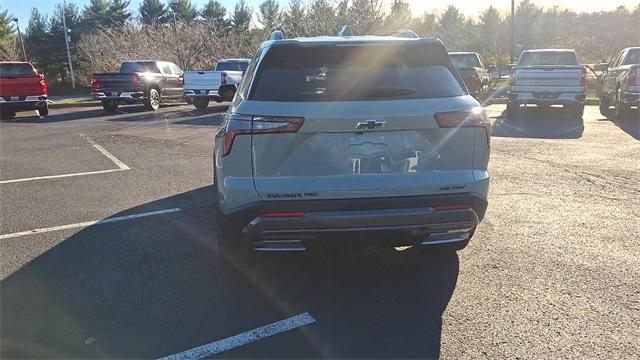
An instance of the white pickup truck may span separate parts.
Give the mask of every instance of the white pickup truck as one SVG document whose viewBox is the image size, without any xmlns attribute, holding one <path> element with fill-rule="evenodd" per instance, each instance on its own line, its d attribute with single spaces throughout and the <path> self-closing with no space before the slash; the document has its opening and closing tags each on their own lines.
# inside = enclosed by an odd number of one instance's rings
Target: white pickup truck
<svg viewBox="0 0 640 360">
<path fill-rule="evenodd" d="M 219 87 L 224 84 L 238 84 L 241 82 L 245 72 L 249 65 L 250 59 L 224 59 L 217 62 L 215 69 L 212 71 L 188 71 L 184 72 L 184 96 L 186 101 L 193 104 L 198 109 L 203 109 L 207 107 L 210 100 L 221 102 L 224 100 L 218 94 Z"/>
<path fill-rule="evenodd" d="M 563 105 L 574 117 L 583 117 L 586 93 L 586 67 L 580 64 L 579 60 L 574 50 L 542 49 L 544 50 L 529 50 L 523 51 L 511 73 L 509 85 L 507 111 L 509 118 L 517 115 L 520 105 L 533 104 L 540 106 Z"/>
</svg>

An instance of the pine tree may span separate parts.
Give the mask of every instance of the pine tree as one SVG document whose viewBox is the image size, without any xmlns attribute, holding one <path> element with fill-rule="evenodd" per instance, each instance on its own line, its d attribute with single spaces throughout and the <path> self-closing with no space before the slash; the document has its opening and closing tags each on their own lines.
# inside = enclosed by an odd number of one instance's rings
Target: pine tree
<svg viewBox="0 0 640 360">
<path fill-rule="evenodd" d="M 170 10 L 174 13 L 177 21 L 190 22 L 194 20 L 198 16 L 198 12 L 190 0 L 172 0 L 169 6 Z M 167 17 L 169 17 L 169 21 L 173 21 L 173 14 L 167 14 Z"/>
<path fill-rule="evenodd" d="M 126 0 L 112 0 L 108 7 L 109 17 L 111 22 L 111 26 L 116 27 L 122 27 L 128 22 L 132 15 L 130 11 L 127 10 L 130 3 L 130 1 Z"/>
<path fill-rule="evenodd" d="M 141 22 L 146 25 L 149 25 L 163 23 L 165 20 L 167 10 L 165 6 L 161 0 L 143 0 L 142 4 L 141 4 L 139 9 Z"/>
<path fill-rule="evenodd" d="M 384 24 L 384 28 L 386 32 L 390 32 L 402 29 L 406 29 L 410 28 L 412 20 L 412 14 L 409 5 L 406 1 L 402 0 L 395 0 L 392 4 L 390 12 L 385 19 Z"/>
<path fill-rule="evenodd" d="M 215 26 L 217 30 L 224 30 L 228 29 L 231 25 L 230 21 L 226 18 L 227 10 L 219 1 L 215 0 L 210 0 L 205 5 L 203 9 L 200 13 L 202 17 L 212 22 Z"/>
<path fill-rule="evenodd" d="M 248 30 L 251 23 L 253 13 L 253 9 L 246 4 L 245 0 L 241 0 L 236 3 L 231 19 L 232 25 L 235 30 L 244 31 Z"/>
<path fill-rule="evenodd" d="M 282 27 L 286 37 L 295 37 L 304 36 L 306 33 L 306 29 L 304 25 L 304 21 L 306 14 L 306 12 L 301 0 L 291 0 L 288 7 L 287 11 L 284 12 L 283 17 L 283 23 Z"/>
<path fill-rule="evenodd" d="M 445 45 L 450 51 L 461 50 L 467 50 L 470 40 L 465 30 L 467 26 L 466 20 L 464 16 L 456 6 L 449 5 L 438 19 L 438 37 L 443 41 Z"/>
<path fill-rule="evenodd" d="M 258 18 L 259 22 L 263 25 L 264 29 L 270 32 L 281 27 L 282 21 L 282 13 L 279 5 L 276 0 L 264 0 L 259 6 Z"/>
<path fill-rule="evenodd" d="M 5 39 L 10 37 L 14 34 L 16 30 L 13 24 L 13 17 L 8 13 L 8 9 L 0 12 L 0 39 Z"/>
</svg>

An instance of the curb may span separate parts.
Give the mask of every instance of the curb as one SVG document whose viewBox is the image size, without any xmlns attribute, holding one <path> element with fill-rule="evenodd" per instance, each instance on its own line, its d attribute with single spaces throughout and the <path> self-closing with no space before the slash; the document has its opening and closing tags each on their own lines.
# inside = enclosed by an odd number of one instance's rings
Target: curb
<svg viewBox="0 0 640 360">
<path fill-rule="evenodd" d="M 503 98 L 499 98 L 495 99 L 495 98 L 486 102 L 486 106 L 498 104 L 507 104 L 507 99 Z M 599 100 L 597 99 L 586 99 L 585 101 L 585 105 L 590 106 L 595 106 L 599 105 Z"/>
</svg>

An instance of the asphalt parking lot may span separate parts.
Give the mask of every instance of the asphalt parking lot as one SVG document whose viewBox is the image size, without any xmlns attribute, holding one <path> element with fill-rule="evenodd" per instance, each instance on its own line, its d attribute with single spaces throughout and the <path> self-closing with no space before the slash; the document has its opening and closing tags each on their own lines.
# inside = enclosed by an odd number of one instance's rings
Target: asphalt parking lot
<svg viewBox="0 0 640 360">
<path fill-rule="evenodd" d="M 234 358 L 479 358 L 634 358 L 640 353 L 640 219 L 640 120 L 614 121 L 601 116 L 596 107 L 587 107 L 584 119 L 570 119 L 554 108 L 547 112 L 529 109 L 517 119 L 502 118 L 503 105 L 489 107 L 493 122 L 490 202 L 486 217 L 468 248 L 456 255 L 424 254 L 413 251 L 380 251 L 316 256 L 294 255 L 265 256 L 250 266 L 222 260 L 216 247 L 212 181 L 212 143 L 226 107 L 218 106 L 201 111 L 185 105 L 174 105 L 149 114 L 140 106 L 122 107 L 116 115 L 107 115 L 99 108 L 56 109 L 45 120 L 24 112 L 15 120 L 0 123 L 0 285 L 1 333 L 0 358 L 161 358 L 204 345 L 205 355 Z"/>
</svg>

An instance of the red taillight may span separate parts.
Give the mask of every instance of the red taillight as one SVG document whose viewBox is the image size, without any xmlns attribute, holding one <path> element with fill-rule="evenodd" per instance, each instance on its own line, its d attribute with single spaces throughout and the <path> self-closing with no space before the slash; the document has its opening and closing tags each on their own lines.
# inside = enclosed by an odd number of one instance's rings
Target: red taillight
<svg viewBox="0 0 640 360">
<path fill-rule="evenodd" d="M 306 213 L 302 212 L 275 212 L 271 213 L 266 213 L 262 215 L 262 217 L 271 218 L 285 218 L 300 217 L 304 217 Z"/>
<path fill-rule="evenodd" d="M 459 205 L 447 205 L 435 206 L 432 208 L 436 211 L 441 211 L 460 210 L 469 209 L 472 207 L 469 205 L 465 205 L 461 204 Z"/>
<path fill-rule="evenodd" d="M 587 86 L 587 72 L 586 68 L 583 68 L 582 70 L 581 77 L 580 86 L 584 86 L 583 87 Z"/>
<path fill-rule="evenodd" d="M 223 72 L 221 74 L 221 85 L 224 85 L 228 83 L 227 80 L 227 74 Z"/>
<path fill-rule="evenodd" d="M 240 135 L 251 134 L 258 135 L 262 134 L 285 133 L 294 133 L 298 131 L 304 122 L 304 118 L 294 117 L 282 117 L 260 116 L 254 116 L 238 114 L 233 114 L 229 116 L 224 135 L 224 147 L 223 156 L 228 155 L 232 147 L 236 136 Z"/>
<path fill-rule="evenodd" d="M 97 79 L 93 78 L 91 78 L 91 88 L 92 92 L 97 92 L 100 88 L 101 84 L 100 83 Z"/>
<path fill-rule="evenodd" d="M 475 108 L 470 111 L 461 111 L 437 113 L 434 115 L 439 127 L 444 128 L 478 127 L 485 129 L 488 143 L 490 143 L 491 129 L 491 124 L 488 116 L 486 112 L 483 108 Z"/>
<path fill-rule="evenodd" d="M 638 78 L 637 80 L 638 74 L 637 76 L 638 70 L 637 72 L 638 68 L 637 67 L 633 67 L 629 70 L 628 77 L 628 85 L 631 86 L 638 86 Z"/>
<path fill-rule="evenodd" d="M 511 86 L 515 86 L 517 82 L 517 75 L 516 70 L 517 69 L 513 68 L 510 75 L 509 80 L 509 85 Z"/>
<path fill-rule="evenodd" d="M 133 75 L 132 80 L 132 88 L 135 90 L 137 90 L 141 88 L 141 79 L 139 75 L 137 73 Z"/>
<path fill-rule="evenodd" d="M 48 93 L 48 90 L 44 75 L 43 74 L 39 74 L 40 89 L 41 95 L 45 95 L 45 97 Z"/>
</svg>

